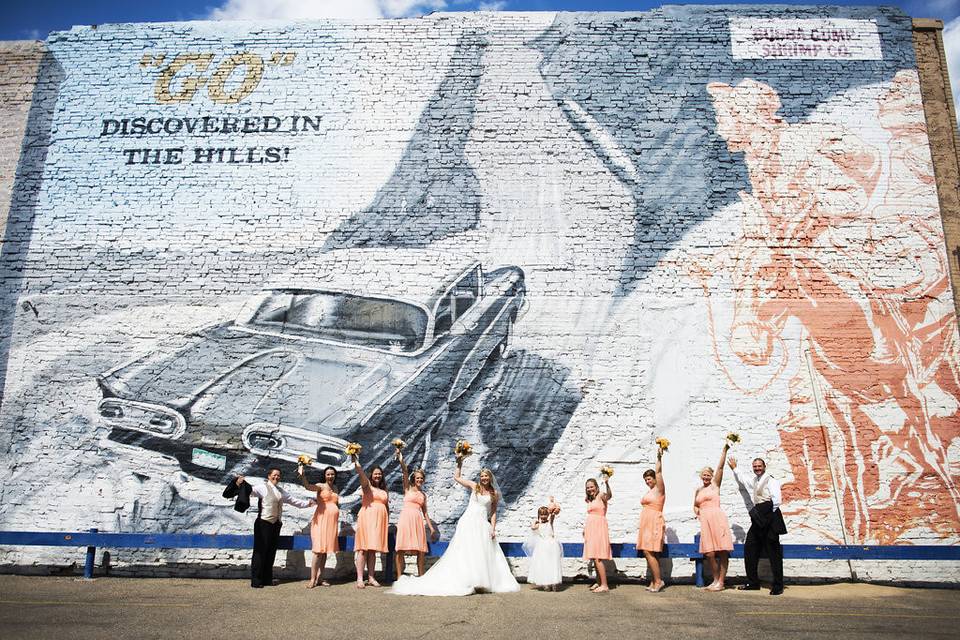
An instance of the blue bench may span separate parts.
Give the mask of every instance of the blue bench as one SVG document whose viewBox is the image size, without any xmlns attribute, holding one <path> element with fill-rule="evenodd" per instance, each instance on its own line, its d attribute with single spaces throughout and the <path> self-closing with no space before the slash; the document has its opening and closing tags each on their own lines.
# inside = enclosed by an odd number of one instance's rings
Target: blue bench
<svg viewBox="0 0 960 640">
<path fill-rule="evenodd" d="M 253 549 L 253 536 L 236 534 L 146 533 L 102 533 L 95 529 L 84 532 L 48 532 L 0 531 L 0 546 L 31 546 L 86 547 L 84 578 L 92 578 L 97 547 L 120 548 L 197 549 Z M 960 560 L 960 545 L 829 545 L 783 544 L 784 559 L 835 560 Z M 699 552 L 699 542 L 696 538 L 693 543 L 665 543 L 661 558 L 687 558 L 695 561 L 696 586 L 703 586 L 703 557 Z M 280 536 L 279 549 L 307 551 L 312 547 L 308 535 Z M 632 543 L 616 543 L 611 545 L 614 558 L 643 558 Z M 523 557 L 522 543 L 503 541 L 500 545 L 507 557 Z M 581 558 L 583 549 L 582 543 L 562 543 L 565 557 Z M 387 582 L 393 579 L 393 534 L 390 538 L 390 552 L 384 568 Z M 447 541 L 430 543 L 429 556 L 439 556 L 446 550 Z M 341 551 L 353 551 L 353 537 L 340 536 L 339 541 Z M 743 545 L 736 545 L 730 557 L 743 558 Z"/>
</svg>

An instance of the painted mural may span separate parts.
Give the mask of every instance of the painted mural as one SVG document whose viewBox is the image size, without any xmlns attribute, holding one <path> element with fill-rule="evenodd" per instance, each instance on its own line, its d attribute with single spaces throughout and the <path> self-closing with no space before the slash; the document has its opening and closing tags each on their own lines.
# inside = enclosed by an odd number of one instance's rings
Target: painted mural
<svg viewBox="0 0 960 640">
<path fill-rule="evenodd" d="M 258 477 L 277 464 L 290 483 L 300 454 L 339 469 L 345 497 L 343 532 L 350 533 L 357 483 L 343 449 L 348 441 L 363 443 L 365 464 L 383 463 L 393 490 L 401 486 L 389 441 L 399 436 L 409 443 L 408 461 L 427 470 L 431 513 L 447 534 L 466 500 L 452 480 L 454 440 L 476 444 L 466 472 L 492 467 L 504 492 L 499 535 L 520 540 L 535 509 L 551 495 L 566 507 L 556 526 L 563 540 L 579 540 L 583 481 L 608 463 L 616 470 L 609 517 L 614 540 L 634 539 L 644 470 L 654 462 L 657 435 L 673 442 L 665 460 L 667 541 L 689 541 L 699 528 L 690 508 L 700 466 L 715 463 L 727 431 L 740 432 L 737 458 L 763 457 L 783 481 L 789 542 L 958 543 L 960 533 L 960 346 L 908 18 L 895 9 L 673 7 L 637 14 L 448 14 L 382 23 L 115 25 L 53 34 L 38 80 L 2 254 L 4 400 L 0 409 L 0 526 L 12 529 L 245 532 L 251 523 L 221 498 L 222 483 L 237 473 Z M 749 524 L 741 494 L 724 485 L 722 500 L 740 540 Z M 40 561 L 43 551 L 0 550 L 0 564 Z M 304 531 L 310 514 L 289 513 L 284 530 Z"/>
<path fill-rule="evenodd" d="M 841 123 L 788 124 L 778 113 L 782 105 L 775 89 L 749 78 L 734 87 L 718 82 L 707 86 L 715 105 L 718 131 L 732 152 L 742 153 L 750 174 L 751 191 L 742 193 L 742 234 L 728 249 L 723 261 L 735 291 L 729 324 L 712 332 L 717 362 L 740 393 L 755 395 L 784 373 L 789 358 L 802 363 L 789 383 L 789 411 L 777 422 L 781 440 L 805 452 L 789 461 L 793 478 L 785 494 L 794 514 L 830 509 L 834 490 L 841 496 L 844 526 L 854 541 L 892 544 L 912 529 L 927 528 L 948 537 L 960 524 L 957 477 L 951 471 L 951 458 L 960 439 L 960 395 L 956 323 L 918 79 L 914 71 L 900 71 L 877 95 L 877 126 L 889 136 L 884 145 L 872 144 Z M 738 364 L 764 372 L 751 383 L 738 382 L 733 362 L 720 356 L 721 346 Z M 781 337 L 789 321 L 801 324 L 801 339 L 788 347 Z M 890 268 L 899 261 L 909 262 L 909 268 Z"/>
</svg>

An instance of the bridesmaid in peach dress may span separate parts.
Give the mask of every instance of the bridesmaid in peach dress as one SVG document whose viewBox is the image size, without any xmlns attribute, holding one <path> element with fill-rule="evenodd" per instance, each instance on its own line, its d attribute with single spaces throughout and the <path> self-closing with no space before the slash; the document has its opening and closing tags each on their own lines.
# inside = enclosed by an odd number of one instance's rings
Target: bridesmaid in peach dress
<svg viewBox="0 0 960 640">
<path fill-rule="evenodd" d="M 388 553 L 388 492 L 381 466 L 373 466 L 368 477 L 360 465 L 358 456 L 354 454 L 353 459 L 355 467 L 360 479 L 362 493 L 361 506 L 357 516 L 354 547 L 358 589 L 364 588 L 363 572 L 366 565 L 369 586 L 381 587 L 375 578 L 376 553 Z"/>
<path fill-rule="evenodd" d="M 584 539 L 584 546 L 583 557 L 594 562 L 598 580 L 589 589 L 595 593 L 609 592 L 604 561 L 612 559 L 608 525 L 606 517 L 607 503 L 612 496 L 612 492 L 609 485 L 609 476 L 602 474 L 605 490 L 601 493 L 597 481 L 591 478 L 586 481 L 585 486 L 587 509 L 583 535 Z"/>
<path fill-rule="evenodd" d="M 636 548 L 642 551 L 652 578 L 647 590 L 653 592 L 660 592 L 664 586 L 661 576 L 659 560 L 659 555 L 662 551 L 665 533 L 665 524 L 662 511 L 665 503 L 665 487 L 661 471 L 663 450 L 658 448 L 656 466 L 655 470 L 648 469 L 643 475 L 644 480 L 649 489 L 646 495 L 641 500 L 642 509 L 639 526 Z"/>
<path fill-rule="evenodd" d="M 728 519 L 721 506 L 719 489 L 721 485 L 725 460 L 729 447 L 729 442 L 725 442 L 716 472 L 709 467 L 703 468 L 699 474 L 703 484 L 696 492 L 694 500 L 694 512 L 701 524 L 700 552 L 709 560 L 714 581 L 704 590 L 713 591 L 722 591 L 729 564 L 729 555 L 733 548 L 733 542 Z"/>
<path fill-rule="evenodd" d="M 426 473 L 421 469 L 415 470 L 411 477 L 400 450 L 394 454 L 401 467 L 403 481 L 404 499 L 397 526 L 395 563 L 397 579 L 402 575 L 405 565 L 405 554 L 412 553 L 417 556 L 418 576 L 423 576 L 425 568 L 425 555 L 428 550 L 427 539 L 424 528 L 424 523 L 429 527 L 431 539 L 436 538 L 436 530 L 427 513 L 427 499 L 423 489 Z"/>
<path fill-rule="evenodd" d="M 335 553 L 339 551 L 338 542 L 339 516 L 339 496 L 336 484 L 337 474 L 336 470 L 329 466 L 324 469 L 324 482 L 317 484 L 310 484 L 305 477 L 303 465 L 299 465 L 298 474 L 302 484 L 307 490 L 316 492 L 317 506 L 310 525 L 310 531 L 312 551 L 311 576 L 307 588 L 311 589 L 317 586 L 329 586 L 328 582 L 322 579 L 322 575 L 326 562 L 328 553 Z"/>
</svg>

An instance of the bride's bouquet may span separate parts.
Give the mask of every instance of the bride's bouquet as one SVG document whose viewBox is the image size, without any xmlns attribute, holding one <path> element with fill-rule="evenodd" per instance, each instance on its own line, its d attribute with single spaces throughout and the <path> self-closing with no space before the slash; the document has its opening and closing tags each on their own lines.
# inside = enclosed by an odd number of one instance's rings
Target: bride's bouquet
<svg viewBox="0 0 960 640">
<path fill-rule="evenodd" d="M 309 456 L 305 455 L 300 455 L 297 460 L 298 464 L 302 466 L 307 467 L 311 465 L 313 461 Z"/>
<path fill-rule="evenodd" d="M 391 444 L 395 447 L 397 451 L 402 451 L 406 446 L 405 441 L 399 438 L 394 438 Z"/>
<path fill-rule="evenodd" d="M 349 456 L 355 456 L 359 454 L 362 449 L 362 445 L 355 443 L 349 443 L 345 448 L 345 453 Z"/>
<path fill-rule="evenodd" d="M 474 452 L 472 446 L 467 440 L 458 440 L 455 445 L 455 454 L 460 457 L 465 457 L 470 455 Z"/>
<path fill-rule="evenodd" d="M 608 479 L 615 473 L 612 467 L 608 465 L 605 465 L 600 468 L 600 473 Z"/>
<path fill-rule="evenodd" d="M 654 440 L 660 451 L 665 452 L 667 451 L 670 444 L 669 440 L 663 437 L 659 437 Z"/>
<path fill-rule="evenodd" d="M 727 433 L 726 439 L 731 445 L 739 443 L 741 440 L 739 434 L 733 432 Z"/>
</svg>

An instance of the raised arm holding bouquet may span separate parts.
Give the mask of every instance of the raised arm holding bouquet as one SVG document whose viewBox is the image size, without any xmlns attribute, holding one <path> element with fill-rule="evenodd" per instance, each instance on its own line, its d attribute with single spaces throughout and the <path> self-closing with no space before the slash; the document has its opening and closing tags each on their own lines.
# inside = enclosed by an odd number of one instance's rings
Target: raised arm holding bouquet
<svg viewBox="0 0 960 640">
<path fill-rule="evenodd" d="M 608 523 L 606 518 L 607 504 L 612 497 L 609 480 L 613 473 L 613 469 L 608 466 L 603 466 L 601 472 L 604 488 L 602 493 L 596 479 L 590 478 L 586 481 L 585 488 L 587 511 L 583 532 L 584 542 L 583 558 L 593 561 L 597 576 L 597 582 L 590 587 L 591 591 L 595 593 L 609 592 L 604 560 L 612 560 Z"/>
<path fill-rule="evenodd" d="M 662 472 L 662 457 L 669 444 L 665 439 L 658 439 L 657 459 L 655 469 L 648 469 L 643 474 L 643 478 L 649 490 L 641 500 L 642 510 L 638 528 L 637 549 L 642 551 L 652 578 L 647 590 L 653 592 L 660 592 L 664 586 L 661 576 L 659 560 L 659 555 L 662 551 L 665 532 L 665 524 L 662 511 L 665 503 L 665 487 Z"/>
<path fill-rule="evenodd" d="M 537 518 L 531 526 L 532 531 L 530 537 L 522 546 L 529 558 L 527 582 L 534 585 L 536 589 L 552 591 L 557 590 L 562 582 L 562 546 L 555 536 L 554 523 L 559 508 L 551 495 L 549 505 L 538 507 Z"/>
<path fill-rule="evenodd" d="M 549 500 L 547 506 L 550 511 L 555 515 L 557 515 L 560 513 L 561 509 L 558 503 L 556 503 L 554 496 L 549 496 Z"/>
<path fill-rule="evenodd" d="M 425 555 L 428 550 L 427 540 L 424 529 L 424 523 L 429 528 L 431 539 L 435 539 L 437 533 L 434 525 L 429 517 L 427 509 L 427 497 L 423 489 L 425 481 L 425 472 L 421 469 L 416 469 L 410 475 L 402 453 L 402 447 L 398 446 L 395 455 L 402 469 L 404 498 L 397 526 L 396 541 L 396 577 L 403 575 L 405 564 L 405 554 L 412 553 L 417 556 L 418 577 L 424 575 Z"/>
<path fill-rule="evenodd" d="M 699 550 L 707 559 L 710 566 L 713 580 L 704 590 L 711 591 L 722 591 L 725 587 L 725 580 L 729 563 L 729 555 L 733 548 L 733 542 L 729 522 L 720 502 L 720 488 L 722 481 L 726 456 L 732 441 L 729 436 L 725 441 L 716 471 L 708 466 L 701 469 L 699 473 L 702 484 L 695 493 L 693 511 L 700 521 L 701 529 Z"/>
<path fill-rule="evenodd" d="M 311 576 L 307 588 L 311 589 L 317 586 L 330 586 L 322 577 L 328 554 L 338 552 L 339 514 L 339 490 L 337 486 L 337 470 L 330 466 L 323 469 L 323 481 L 317 484 L 310 483 L 305 476 L 305 467 L 311 464 L 310 458 L 300 457 L 298 468 L 298 474 L 301 484 L 308 490 L 316 493 L 316 509 L 310 524 L 311 547 L 312 551 Z"/>
<path fill-rule="evenodd" d="M 462 465 L 464 457 L 472 451 L 472 447 L 464 440 L 455 446 L 456 464 L 455 481 L 469 490 L 470 494 L 468 505 L 457 523 L 456 529 L 443 556 L 425 573 L 420 577 L 401 576 L 394 585 L 392 593 L 400 595 L 428 595 L 441 596 L 468 595 L 477 591 L 498 592 L 518 592 L 519 587 L 496 539 L 496 507 L 500 494 L 492 470 L 485 468 L 481 471 L 477 482 L 462 478 Z"/>
<path fill-rule="evenodd" d="M 360 479 L 361 491 L 361 507 L 357 515 L 354 547 L 357 584 L 358 589 L 364 588 L 363 572 L 366 566 L 368 585 L 376 587 L 382 586 L 375 578 L 376 553 L 388 553 L 388 521 L 389 517 L 388 504 L 389 496 L 382 468 L 378 465 L 372 467 L 368 475 L 359 463 L 360 445 L 350 445 L 355 447 L 351 456 Z"/>
</svg>

